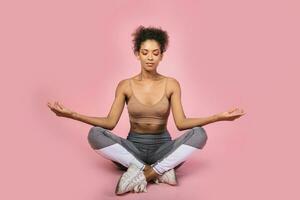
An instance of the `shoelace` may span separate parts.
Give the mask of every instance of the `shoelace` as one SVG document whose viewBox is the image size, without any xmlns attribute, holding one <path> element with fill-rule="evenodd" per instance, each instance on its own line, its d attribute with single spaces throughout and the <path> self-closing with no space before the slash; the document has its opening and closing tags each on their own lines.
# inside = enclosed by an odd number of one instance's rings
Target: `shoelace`
<svg viewBox="0 0 300 200">
<path fill-rule="evenodd" d="M 130 175 L 131 174 L 134 172 L 128 171 L 123 174 L 123 179 L 127 179 Z"/>
<path fill-rule="evenodd" d="M 134 185 L 133 191 L 134 189 L 134 192 L 138 193 L 139 192 L 147 192 L 147 188 L 146 190 L 147 185 L 147 181 L 143 182 L 139 184 L 138 183 L 135 187 Z"/>
<path fill-rule="evenodd" d="M 144 180 L 145 182 L 145 178 L 142 171 L 141 171 L 130 181 L 132 182 L 128 184 L 127 187 L 129 187 L 133 185 L 135 186 L 142 183 Z"/>
</svg>

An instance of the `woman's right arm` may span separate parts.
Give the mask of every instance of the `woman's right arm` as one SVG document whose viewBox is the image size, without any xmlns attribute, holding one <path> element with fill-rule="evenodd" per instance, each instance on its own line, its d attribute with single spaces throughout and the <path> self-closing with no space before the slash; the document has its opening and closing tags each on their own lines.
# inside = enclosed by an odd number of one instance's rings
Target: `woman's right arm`
<svg viewBox="0 0 300 200">
<path fill-rule="evenodd" d="M 53 106 L 49 103 L 48 102 L 48 107 L 59 116 L 67 117 L 68 118 L 83 122 L 94 126 L 98 126 L 102 127 L 106 129 L 112 130 L 117 124 L 123 111 L 125 103 L 125 97 L 126 80 L 123 80 L 119 82 L 115 92 L 115 98 L 110 110 L 109 114 L 105 117 L 92 117 L 77 113 L 77 112 L 72 111 L 64 106 L 57 102 L 55 102 Z"/>
</svg>

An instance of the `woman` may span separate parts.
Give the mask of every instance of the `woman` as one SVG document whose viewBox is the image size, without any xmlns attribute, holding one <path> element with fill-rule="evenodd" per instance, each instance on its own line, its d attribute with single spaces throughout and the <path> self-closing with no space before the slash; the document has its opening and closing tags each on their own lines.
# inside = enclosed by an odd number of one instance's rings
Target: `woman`
<svg viewBox="0 0 300 200">
<path fill-rule="evenodd" d="M 203 148 L 207 140 L 207 135 L 205 130 L 202 126 L 214 122 L 227 120 L 231 121 L 244 115 L 245 113 L 242 109 L 236 108 L 207 117 L 203 118 L 186 118 L 181 102 L 181 91 L 179 82 L 174 78 L 163 75 L 157 72 L 157 68 L 168 45 L 168 36 L 167 32 L 155 27 L 147 27 L 139 26 L 133 34 L 134 52 L 137 58 L 140 62 L 141 70 L 139 74 L 127 79 L 121 80 L 116 89 L 114 101 L 107 117 L 91 117 L 80 114 L 69 109 L 56 101 L 53 105 L 48 102 L 48 107 L 58 116 L 69 118 L 93 125 L 88 134 L 88 141 L 92 148 L 99 154 L 112 161 L 122 169 L 128 169 L 120 178 L 115 191 L 117 195 L 132 191 L 137 192 L 146 192 L 146 186 L 149 181 L 153 181 L 157 183 L 161 182 L 176 186 L 176 180 L 175 169 L 184 163 L 184 162 L 195 150 Z M 117 124 L 126 102 L 130 120 L 130 130 L 126 139 L 120 137 L 111 132 Z M 188 130 L 178 138 L 172 140 L 167 127 L 167 122 L 171 108 L 176 126 L 181 131 Z"/>
</svg>

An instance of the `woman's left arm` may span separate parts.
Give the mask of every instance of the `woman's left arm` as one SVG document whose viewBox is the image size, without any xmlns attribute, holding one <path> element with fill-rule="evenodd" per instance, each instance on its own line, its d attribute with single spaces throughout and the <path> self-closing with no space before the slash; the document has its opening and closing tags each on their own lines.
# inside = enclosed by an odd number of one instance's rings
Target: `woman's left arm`
<svg viewBox="0 0 300 200">
<path fill-rule="evenodd" d="M 182 105 L 181 100 L 181 90 L 179 82 L 176 79 L 172 78 L 171 79 L 168 84 L 169 87 L 172 92 L 171 95 L 171 104 L 173 116 L 177 129 L 181 131 L 184 130 L 199 126 L 203 126 L 212 123 L 219 121 L 231 121 L 240 117 L 246 113 L 241 109 L 239 108 L 234 108 L 229 110 L 229 111 L 219 113 L 211 116 L 200 118 L 186 118 Z"/>
</svg>

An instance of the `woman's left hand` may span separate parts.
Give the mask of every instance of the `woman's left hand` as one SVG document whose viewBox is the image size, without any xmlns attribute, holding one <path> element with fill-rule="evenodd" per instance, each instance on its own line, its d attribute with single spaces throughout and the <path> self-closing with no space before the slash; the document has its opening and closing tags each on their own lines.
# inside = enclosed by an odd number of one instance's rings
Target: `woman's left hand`
<svg viewBox="0 0 300 200">
<path fill-rule="evenodd" d="M 220 120 L 228 121 L 232 121 L 244 115 L 245 114 L 246 114 L 243 109 L 239 108 L 235 108 L 228 110 L 228 111 L 217 114 Z"/>
</svg>

